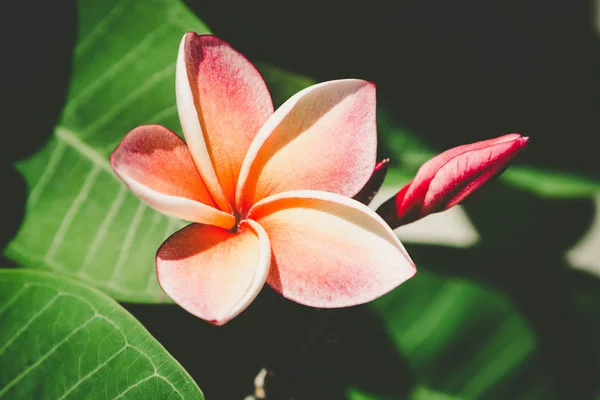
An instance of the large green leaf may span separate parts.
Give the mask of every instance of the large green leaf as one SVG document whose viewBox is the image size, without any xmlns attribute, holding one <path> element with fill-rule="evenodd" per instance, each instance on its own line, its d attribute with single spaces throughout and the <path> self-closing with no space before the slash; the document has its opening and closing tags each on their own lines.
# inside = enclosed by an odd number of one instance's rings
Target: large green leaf
<svg viewBox="0 0 600 400">
<path fill-rule="evenodd" d="M 6 255 L 22 264 L 66 273 L 103 290 L 117 299 L 138 302 L 162 302 L 167 300 L 154 277 L 154 254 L 162 241 L 181 226 L 183 222 L 168 218 L 154 211 L 135 198 L 115 176 L 108 163 L 108 156 L 128 131 L 137 125 L 155 123 L 178 130 L 179 124 L 175 103 L 174 83 L 175 63 L 179 42 L 186 31 L 207 32 L 207 28 L 178 1 L 164 0 L 141 1 L 129 0 L 113 0 L 105 1 L 79 0 L 78 5 L 78 38 L 74 53 L 74 67 L 66 106 L 62 118 L 51 139 L 39 153 L 16 165 L 27 181 L 29 192 L 25 220 L 17 236 L 7 247 Z"/>
<path fill-rule="evenodd" d="M 95 289 L 57 275 L 39 271 L 5 269 L 0 271 L 0 363 L 0 399 L 140 399 L 203 399 L 202 393 L 189 375 L 145 329 L 141 324 L 113 300 Z"/>
</svg>

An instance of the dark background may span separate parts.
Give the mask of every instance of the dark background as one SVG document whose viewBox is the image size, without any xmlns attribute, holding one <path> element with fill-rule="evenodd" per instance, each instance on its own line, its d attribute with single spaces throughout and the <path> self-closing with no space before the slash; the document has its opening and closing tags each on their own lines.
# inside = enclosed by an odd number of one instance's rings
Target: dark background
<svg viewBox="0 0 600 400">
<path fill-rule="evenodd" d="M 405 126 L 437 150 L 517 131 L 532 138 L 528 151 L 520 156 L 518 163 L 600 179 L 597 137 L 600 133 L 600 37 L 596 28 L 594 1 L 575 1 L 391 1 L 373 0 L 356 4 L 326 0 L 239 2 L 186 0 L 189 5 L 213 31 L 249 57 L 321 80 L 355 76 L 377 83 L 379 101 Z M 349 383 L 397 399 L 414 385 L 414 377 L 403 360 L 392 351 L 380 319 L 364 306 L 329 315 L 277 300 L 267 289 L 246 316 L 220 329 L 210 327 L 174 306 L 126 305 L 194 376 L 204 376 L 201 386 L 209 398 L 240 398 L 251 391 L 253 375 L 263 366 L 273 367 L 272 389 L 303 394 L 300 398 L 343 399 L 343 388 Z M 590 199 L 542 200 L 530 194 L 498 185 L 483 195 L 483 200 L 466 207 L 483 239 L 478 249 L 464 251 L 423 245 L 407 247 L 413 256 L 440 274 L 472 279 L 506 293 L 540 337 L 541 352 L 564 398 L 587 399 L 596 393 L 599 365 L 590 350 L 595 341 L 571 301 L 564 281 L 582 281 L 598 290 L 597 279 L 570 271 L 561 255 L 582 237 L 594 213 Z M 6 2 L 2 6 L 2 79 L 3 141 L 0 147 L 0 178 L 2 182 L 0 248 L 14 236 L 22 219 L 27 192 L 23 179 L 11 168 L 14 162 L 36 152 L 49 137 L 63 107 L 71 66 L 71 53 L 75 40 L 75 7 L 73 2 Z M 201 356 L 188 350 L 199 336 L 213 348 Z M 273 316 L 296 315 L 301 323 L 277 326 Z M 485 210 L 490 204 L 512 210 L 511 215 L 492 216 Z M 322 319 L 329 320 L 315 341 L 306 339 Z M 309 350 L 297 350 L 303 340 L 314 343 Z M 172 332 L 171 326 L 183 323 L 186 331 Z M 220 359 L 215 367 L 197 360 Z M 453 265 L 452 269 L 428 265 Z"/>
</svg>

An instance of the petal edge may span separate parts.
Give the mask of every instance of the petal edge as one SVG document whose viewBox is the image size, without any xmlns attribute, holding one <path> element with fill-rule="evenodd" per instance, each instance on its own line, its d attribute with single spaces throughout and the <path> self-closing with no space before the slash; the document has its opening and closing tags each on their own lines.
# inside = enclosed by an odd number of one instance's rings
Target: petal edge
<svg viewBox="0 0 600 400">
<path fill-rule="evenodd" d="M 129 132 L 110 156 L 110 163 L 115 173 L 142 201 L 164 214 L 189 221 L 212 224 L 229 229 L 235 224 L 235 218 L 231 215 L 218 210 L 194 164 L 186 144 L 173 132 L 159 125 L 145 125 L 136 128 Z"/>
<path fill-rule="evenodd" d="M 269 235 L 273 257 L 268 282 L 270 286 L 290 300 L 313 307 L 328 308 L 346 307 L 369 302 L 392 290 L 415 274 L 415 266 L 397 237 L 379 216 L 366 206 L 354 200 L 332 193 L 317 191 L 290 191 L 271 196 L 256 204 L 250 212 L 251 217 L 259 223 Z"/>
<path fill-rule="evenodd" d="M 224 41 L 212 35 L 199 35 L 190 31 L 182 38 L 177 61 L 176 87 L 179 115 L 184 133 L 193 157 L 215 200 L 222 210 L 230 211 L 235 201 L 235 190 L 241 166 L 249 146 L 260 128 L 273 112 L 273 106 L 269 92 L 259 72 L 249 60 Z"/>
<path fill-rule="evenodd" d="M 265 123 L 250 146 L 241 168 L 236 195 L 236 204 L 240 212 L 245 212 L 255 203 L 266 197 L 282 192 L 296 190 L 318 190 L 336 193 L 350 197 L 358 193 L 371 176 L 375 165 L 377 143 L 375 105 L 375 84 L 357 79 L 343 79 L 320 83 L 309 87 L 299 92 L 286 101 Z"/>
<path fill-rule="evenodd" d="M 239 233 L 232 233 L 216 227 L 206 225 L 192 224 L 177 232 L 163 243 L 156 255 L 156 268 L 159 282 L 165 293 L 183 308 L 192 314 L 216 325 L 223 325 L 243 311 L 254 299 L 263 287 L 269 272 L 271 257 L 269 239 L 260 225 L 253 221 L 245 221 L 241 224 Z"/>
</svg>

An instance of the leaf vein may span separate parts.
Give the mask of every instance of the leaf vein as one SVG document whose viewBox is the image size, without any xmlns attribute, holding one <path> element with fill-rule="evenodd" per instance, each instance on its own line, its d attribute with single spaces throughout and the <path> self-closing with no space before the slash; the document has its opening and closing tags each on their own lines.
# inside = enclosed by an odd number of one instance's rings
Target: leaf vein
<svg viewBox="0 0 600 400">
<path fill-rule="evenodd" d="M 155 40 L 163 36 L 165 32 L 170 26 L 168 20 L 162 27 L 150 33 L 133 48 L 124 55 L 100 76 L 77 95 L 70 101 L 65 110 L 65 116 L 71 116 L 78 106 L 90 98 L 107 83 L 111 81 L 114 76 L 131 62 L 136 60 L 140 54 L 151 46 Z"/>
<path fill-rule="evenodd" d="M 0 391 L 0 396 L 3 396 L 8 390 L 22 379 L 32 371 L 39 366 L 58 349 L 61 345 L 65 343 L 82 329 L 83 329 L 96 318 L 95 314 L 94 316 L 87 320 L 81 325 L 75 329 L 64 338 L 57 343 L 34 363 L 29 366 L 3 388 Z"/>
</svg>

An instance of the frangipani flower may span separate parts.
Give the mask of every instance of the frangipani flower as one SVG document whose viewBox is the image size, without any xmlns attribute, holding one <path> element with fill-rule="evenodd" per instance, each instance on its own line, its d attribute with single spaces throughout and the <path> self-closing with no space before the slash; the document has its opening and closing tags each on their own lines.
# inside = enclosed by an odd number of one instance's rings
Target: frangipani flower
<svg viewBox="0 0 600 400">
<path fill-rule="evenodd" d="M 397 194 L 378 208 L 377 213 L 383 216 L 386 222 L 393 228 L 413 222 L 430 214 L 447 210 L 462 201 L 468 196 L 487 182 L 498 176 L 505 170 L 520 151 L 524 149 L 529 139 L 516 133 L 512 133 L 496 138 L 456 147 L 448 150 L 434 157 L 421 166 L 414 179 L 404 186 Z"/>
<path fill-rule="evenodd" d="M 156 125 L 140 126 L 129 133 L 111 156 L 111 164 L 116 173 L 140 199 L 165 214 L 193 222 L 167 239 L 157 252 L 156 263 L 158 278 L 163 290 L 177 303 L 192 314 L 218 325 L 226 323 L 246 308 L 266 283 L 288 299 L 314 307 L 344 307 L 364 303 L 383 295 L 414 275 L 415 267 L 400 241 L 381 217 L 360 202 L 350 198 L 358 193 L 374 172 L 376 151 L 375 88 L 371 83 L 354 79 L 337 80 L 314 85 L 296 94 L 274 112 L 269 92 L 259 73 L 251 63 L 227 44 L 213 36 L 187 33 L 181 42 L 176 69 L 177 106 L 186 143 L 165 127 Z"/>
</svg>

